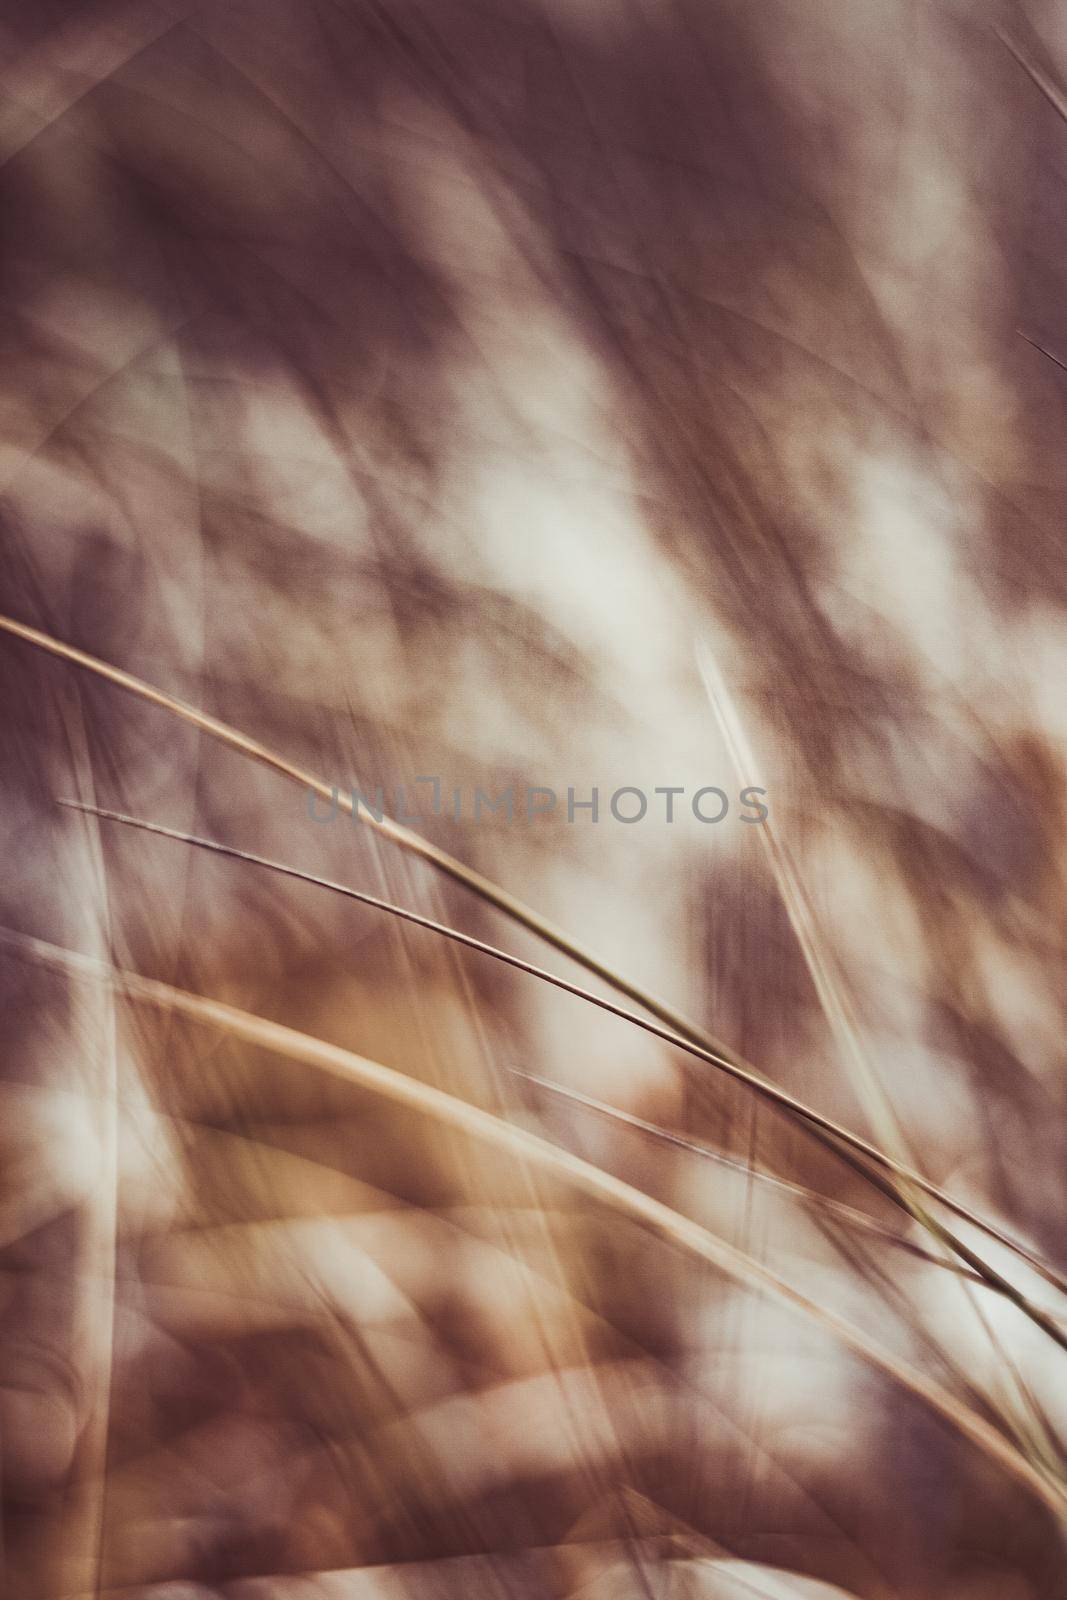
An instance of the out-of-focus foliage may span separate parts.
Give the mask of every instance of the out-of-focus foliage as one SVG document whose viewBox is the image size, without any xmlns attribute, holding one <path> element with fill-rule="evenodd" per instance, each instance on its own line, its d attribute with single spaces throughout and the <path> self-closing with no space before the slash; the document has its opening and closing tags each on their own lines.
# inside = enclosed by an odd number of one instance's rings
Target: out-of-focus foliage
<svg viewBox="0 0 1067 1600">
<path fill-rule="evenodd" d="M 832 0 L 245 0 L 17 6 L 0 7 L 0 610 L 178 694 L 336 783 L 423 795 L 420 830 L 699 1021 L 795 1095 L 878 1140 L 876 1080 L 913 1165 L 1064 1270 L 1064 1081 L 1065 387 L 1067 40 L 1057 8 Z M 18 1600 L 101 1594 L 169 1600 L 379 1600 L 553 1596 L 600 1600 L 1050 1600 L 1064 1580 L 1056 1516 L 899 1386 L 865 1368 L 823 1329 L 749 1294 L 568 1189 L 370 1093 L 36 967 L 0 951 L 7 1049 L 0 1084 L 0 1590 Z M 2 924 L 280 1020 L 500 1112 L 692 1216 L 994 1423 L 1061 1493 L 1067 1356 L 1012 1305 L 927 1258 L 924 1229 L 736 1084 L 573 998 L 310 886 L 55 808 L 64 794 L 257 850 L 388 897 L 564 970 L 501 916 L 360 825 L 313 823 L 299 790 L 156 709 L 2 636 Z M 705 657 L 726 684 L 857 1040 L 851 1053 L 812 977 L 759 828 L 651 811 L 631 826 L 606 813 L 613 790 L 742 785 L 697 663 Z M 518 1079 L 513 1066 L 675 1131 L 727 1158 L 713 1162 Z M 551 815 L 471 817 L 472 794 L 555 789 Z M 986 1255 L 1057 1319 L 1067 1300 L 993 1246 Z M 879 1234 L 752 1175 L 755 1169 L 870 1214 Z M 565 808 L 600 788 L 602 816 Z"/>
</svg>

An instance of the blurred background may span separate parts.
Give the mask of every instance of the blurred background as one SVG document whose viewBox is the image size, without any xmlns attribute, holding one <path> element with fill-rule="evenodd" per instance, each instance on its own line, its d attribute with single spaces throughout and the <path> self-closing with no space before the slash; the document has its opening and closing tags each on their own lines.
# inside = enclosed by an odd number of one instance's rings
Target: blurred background
<svg viewBox="0 0 1067 1600">
<path fill-rule="evenodd" d="M 1067 289 L 1067 31 L 1056 6 L 960 0 L 218 0 L 4 6 L 0 31 L 0 610 L 228 722 L 333 785 L 423 796 L 416 831 L 526 902 L 806 1103 L 887 1147 L 1058 1269 L 1067 1270 L 1064 929 Z M 275 857 L 438 918 L 606 993 L 604 984 L 366 825 L 313 822 L 303 789 L 113 685 L 0 634 L 3 926 L 282 1022 L 486 1108 L 667 1203 L 932 1380 L 1007 1440 L 1049 1487 L 1044 1498 L 828 1330 L 684 1254 L 568 1184 L 354 1084 L 0 948 L 6 1045 L 0 1091 L 0 1589 L 13 1600 L 100 1595 L 159 1600 L 507 1600 L 545 1596 L 591 1600 L 1048 1600 L 1062 1589 L 1067 1353 L 1013 1304 L 948 1268 L 922 1226 L 740 1084 L 572 996 L 316 887 L 55 805 L 65 795 Z M 1067 1296 L 971 1229 L 965 1236 L 1065 1328 Z M 473 817 L 473 794 L 553 788 L 554 812 Z M 685 788 L 673 823 L 661 799 L 629 826 L 606 807 L 619 786 Z M 763 786 L 780 857 L 735 803 L 744 783 Z M 735 800 L 720 824 L 697 822 L 687 797 L 711 784 Z M 672 1132 L 711 1157 L 613 1118 L 589 1100 Z M 566 813 L 598 787 L 602 812 Z"/>
</svg>

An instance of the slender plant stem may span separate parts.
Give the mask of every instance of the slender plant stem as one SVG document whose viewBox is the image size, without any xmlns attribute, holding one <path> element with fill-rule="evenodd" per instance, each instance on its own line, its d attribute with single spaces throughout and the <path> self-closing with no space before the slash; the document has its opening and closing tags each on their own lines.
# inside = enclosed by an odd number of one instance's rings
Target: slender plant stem
<svg viewBox="0 0 1067 1600">
<path fill-rule="evenodd" d="M 893 1170 L 901 1172 L 932 1196 L 953 1207 L 955 1203 L 918 1174 L 907 1172 L 867 1142 L 803 1104 L 783 1090 L 648 1019 L 562 977 L 466 933 L 371 894 L 242 849 L 80 801 L 61 799 L 58 803 L 67 808 L 254 865 L 309 884 L 388 913 L 562 990 L 739 1079 L 782 1112 L 800 1118 L 808 1130 L 831 1136 L 835 1152 L 909 1215 L 912 1211 L 896 1189 L 856 1157 L 872 1159 Z M 1067 1334 L 1051 1316 L 1038 1307 L 937 1221 L 932 1223 L 940 1238 L 986 1286 L 1007 1297 L 1062 1347 L 1067 1350 Z M 1023 1257 L 1064 1293 L 1067 1289 L 1052 1268 L 1015 1246 Z M 991 1225 L 978 1218 L 978 1225 L 997 1237 Z"/>
<path fill-rule="evenodd" d="M 107 984 L 130 1001 L 184 1016 L 252 1046 L 356 1084 L 416 1114 L 427 1116 L 528 1163 L 529 1168 L 564 1180 L 580 1192 L 628 1217 L 653 1235 L 718 1270 L 733 1281 L 803 1315 L 866 1363 L 911 1393 L 1037 1497 L 1062 1522 L 1067 1514 L 1066 1496 L 993 1426 L 928 1376 L 874 1343 L 844 1318 L 818 1305 L 760 1262 L 687 1217 L 609 1173 L 486 1110 L 417 1079 L 285 1025 L 8 929 L 0 929 L 0 946 L 42 966 L 82 980 Z"/>
</svg>

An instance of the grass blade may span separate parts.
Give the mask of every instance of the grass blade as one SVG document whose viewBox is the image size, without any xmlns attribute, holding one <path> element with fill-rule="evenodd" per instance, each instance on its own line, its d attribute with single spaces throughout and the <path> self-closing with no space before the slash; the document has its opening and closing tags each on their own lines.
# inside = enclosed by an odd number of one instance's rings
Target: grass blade
<svg viewBox="0 0 1067 1600">
<path fill-rule="evenodd" d="M 777 1086 L 612 1001 L 543 968 L 456 929 L 374 895 L 245 850 L 83 802 L 64 799 L 57 803 L 71 809 L 251 864 L 318 887 L 388 913 L 412 925 L 419 926 L 592 1004 L 737 1079 L 778 1109 L 796 1117 L 804 1127 L 829 1136 L 828 1147 L 842 1156 L 842 1147 L 875 1160 L 962 1215 L 999 1242 L 1007 1245 L 1056 1287 L 1067 1294 L 1067 1286 L 1054 1269 L 1005 1236 L 990 1223 L 970 1212 L 920 1175 L 902 1167 L 867 1142 L 802 1103 Z M 938 1234 L 965 1263 L 968 1272 L 1015 1303 L 1065 1349 L 1067 1336 L 1051 1316 L 1033 1305 L 1012 1285 L 937 1223 Z M 894 1187 L 884 1184 L 860 1162 L 848 1158 L 855 1169 L 910 1216 L 912 1209 Z"/>
<path fill-rule="evenodd" d="M 177 1013 L 243 1042 L 356 1084 L 420 1116 L 426 1116 L 527 1162 L 529 1167 L 563 1179 L 584 1195 L 627 1217 L 664 1242 L 713 1267 L 740 1287 L 756 1291 L 804 1316 L 873 1368 L 921 1401 L 1063 1520 L 1067 1499 L 1002 1434 L 936 1382 L 876 1344 L 849 1322 L 815 1303 L 763 1265 L 692 1220 L 618 1178 L 483 1109 L 397 1071 L 285 1025 L 8 929 L 0 929 L 0 944 L 16 955 L 83 981 L 107 984 L 131 1002 Z"/>
</svg>

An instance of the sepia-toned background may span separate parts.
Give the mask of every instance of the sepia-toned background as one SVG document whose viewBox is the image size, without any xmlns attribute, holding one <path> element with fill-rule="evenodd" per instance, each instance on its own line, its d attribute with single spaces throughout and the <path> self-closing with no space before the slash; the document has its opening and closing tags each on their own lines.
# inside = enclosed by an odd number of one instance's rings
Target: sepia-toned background
<svg viewBox="0 0 1067 1600">
<path fill-rule="evenodd" d="M 412 829 L 596 953 L 598 974 L 366 822 L 314 820 L 306 786 L 70 659 L 1 630 L 0 1592 L 14 1600 L 566 1600 L 1054 1600 L 1067 1586 L 1067 1075 L 1064 1064 L 1067 699 L 1067 21 L 1061 7 L 943 0 L 245 0 L 8 4 L 0 16 L 0 612 L 218 719 L 329 786 L 423 797 Z M 644 1016 L 637 990 L 792 1097 L 785 1108 L 715 1064 L 529 974 L 315 885 L 55 802 L 63 798 L 149 820 L 364 890 L 531 961 Z M 284 1026 L 437 1091 L 419 1099 L 270 1046 L 270 1037 L 103 981 L 110 965 Z M 689 795 L 765 788 L 768 824 L 698 822 Z M 557 792 L 543 815 L 473 814 L 473 794 Z M 877 1146 L 888 1168 L 815 1135 L 797 1102 Z M 607 809 L 614 790 L 686 792 L 628 825 Z M 898 1174 L 903 1166 L 997 1230 L 995 1238 Z M 474 1133 L 458 1101 L 497 1119 Z"/>
</svg>

